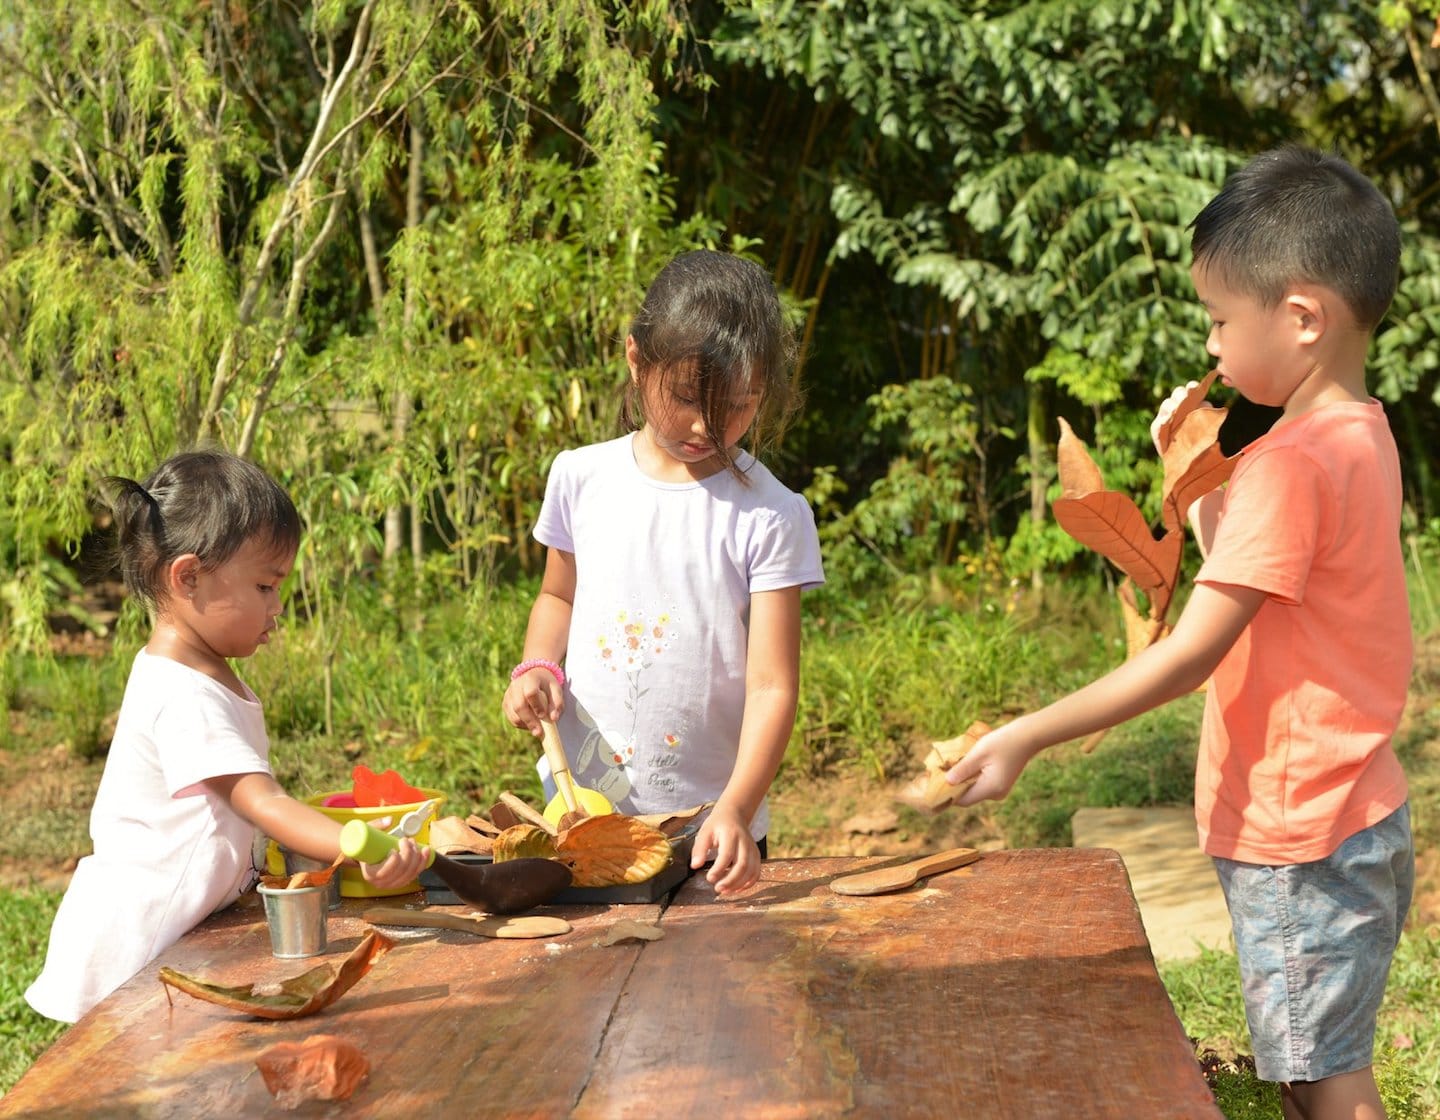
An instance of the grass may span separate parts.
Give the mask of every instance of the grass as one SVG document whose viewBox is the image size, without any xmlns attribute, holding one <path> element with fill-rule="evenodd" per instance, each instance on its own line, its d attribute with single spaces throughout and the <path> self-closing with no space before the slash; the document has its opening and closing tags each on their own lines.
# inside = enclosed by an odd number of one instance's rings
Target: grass
<svg viewBox="0 0 1440 1120">
<path fill-rule="evenodd" d="M 45 951 L 50 923 L 59 904 L 59 893 L 39 890 L 0 890 L 0 1029 L 0 1092 L 6 1090 L 53 1041 L 63 1033 L 65 1026 L 35 1014 L 23 1000 L 23 991 L 33 979 Z"/>
<path fill-rule="evenodd" d="M 396 606 L 409 599 L 372 588 L 351 588 L 351 630 L 327 635 L 297 624 L 243 668 L 245 677 L 265 700 L 276 774 L 298 796 L 348 786 L 353 764 L 398 768 L 411 782 L 452 790 L 458 804 L 485 805 L 503 788 L 538 799 L 534 742 L 505 723 L 498 703 L 522 633 L 533 587 L 521 587 L 420 616 Z M 807 598 L 803 703 L 778 786 L 802 786 L 844 773 L 882 780 L 908 774 L 938 729 L 960 731 L 976 717 L 996 723 L 1089 680 L 1125 656 L 1109 596 L 1093 586 L 1050 590 L 1039 604 L 930 583 L 864 605 L 828 589 Z M 8 865 L 38 863 L 58 851 L 86 850 L 88 803 L 100 764 L 90 760 L 105 716 L 118 705 L 136 633 L 122 634 L 113 657 L 99 662 L 67 657 L 49 665 L 0 660 L 0 686 L 12 712 L 0 742 L 0 799 L 13 787 L 32 790 L 29 798 L 0 800 L 8 823 L 0 851 Z M 1047 753 L 1045 765 L 1029 766 L 1006 802 L 986 807 L 982 819 L 1012 847 L 1068 844 L 1070 816 L 1080 807 L 1186 804 L 1190 799 L 1201 697 L 1189 697 L 1113 730 L 1093 755 L 1068 745 Z M 1410 929 L 1400 943 L 1381 1020 L 1377 1066 L 1392 1118 L 1440 1114 L 1440 930 Z M 0 1090 L 5 1089 L 63 1029 L 31 1013 L 20 996 L 39 966 L 58 892 L 30 888 L 0 894 Z M 1194 961 L 1164 966 L 1161 975 L 1187 1033 L 1229 1056 L 1249 1050 L 1233 956 L 1208 951 Z M 1440 850 L 1440 718 L 1426 714 L 1440 687 L 1440 657 L 1421 661 L 1411 722 L 1396 744 L 1413 782 L 1412 813 L 1421 850 Z M 1216 1095 L 1228 1117 L 1279 1116 L 1274 1090 L 1238 1069 L 1218 1074 Z M 820 831 L 835 824 L 812 811 L 805 819 L 777 821 L 776 837 Z M 70 760 L 66 767 L 52 766 L 57 750 Z M 68 777 L 46 785 L 52 770 Z"/>
</svg>

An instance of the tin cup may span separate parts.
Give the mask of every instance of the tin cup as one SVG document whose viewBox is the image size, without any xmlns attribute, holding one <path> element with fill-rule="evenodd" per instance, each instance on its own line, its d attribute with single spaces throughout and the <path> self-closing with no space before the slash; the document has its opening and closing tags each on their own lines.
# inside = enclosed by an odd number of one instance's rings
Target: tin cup
<svg viewBox="0 0 1440 1120">
<path fill-rule="evenodd" d="M 327 948 L 328 909 L 327 904 L 328 888 L 315 887 L 293 888 L 272 888 L 261 884 L 257 888 L 263 899 L 273 954 L 276 958 L 301 958 L 322 954 Z"/>
<path fill-rule="evenodd" d="M 286 876 L 306 871 L 321 871 L 329 869 L 331 865 L 327 862 L 310 858 L 281 847 Z M 328 908 L 332 910 L 341 907 L 341 871 L 336 869 L 326 889 L 328 893 Z"/>
</svg>

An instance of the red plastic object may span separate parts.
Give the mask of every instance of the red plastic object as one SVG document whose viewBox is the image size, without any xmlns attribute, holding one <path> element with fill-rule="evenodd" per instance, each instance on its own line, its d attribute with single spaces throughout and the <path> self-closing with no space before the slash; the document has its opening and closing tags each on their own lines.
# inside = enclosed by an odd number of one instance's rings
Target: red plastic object
<svg viewBox="0 0 1440 1120">
<path fill-rule="evenodd" d="M 353 791 L 356 806 L 365 808 L 392 805 L 412 804 L 425 801 L 427 796 L 423 791 L 411 786 L 392 768 L 377 774 L 363 764 L 357 764 L 352 771 Z"/>
<path fill-rule="evenodd" d="M 353 793 L 343 792 L 329 795 L 323 799 L 322 806 L 328 808 L 357 808 L 358 804 Z"/>
</svg>

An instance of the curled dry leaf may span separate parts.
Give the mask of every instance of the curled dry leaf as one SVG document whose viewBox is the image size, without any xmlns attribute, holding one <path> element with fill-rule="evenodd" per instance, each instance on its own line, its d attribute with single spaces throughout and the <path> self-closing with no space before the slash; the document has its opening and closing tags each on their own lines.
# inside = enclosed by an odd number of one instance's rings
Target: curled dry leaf
<svg viewBox="0 0 1440 1120">
<path fill-rule="evenodd" d="M 492 857 L 495 862 L 528 857 L 557 858 L 556 838 L 552 834 L 536 825 L 527 823 L 520 823 L 504 830 L 493 840 Z"/>
<path fill-rule="evenodd" d="M 622 919 L 612 924 L 600 941 L 600 945 L 604 947 L 612 946 L 621 942 L 633 940 L 646 941 L 656 941 L 664 937 L 663 931 L 658 925 L 648 922 L 642 922 L 632 919 Z"/>
<path fill-rule="evenodd" d="M 697 816 L 713 807 L 715 802 L 711 800 L 691 808 L 668 813 L 638 815 L 633 818 L 653 827 L 669 837 L 673 837 L 683 831 L 686 825 Z"/>
<path fill-rule="evenodd" d="M 483 835 L 491 837 L 498 835 L 503 828 L 482 815 L 472 814 L 466 818 L 465 822 L 470 828 Z"/>
<path fill-rule="evenodd" d="M 429 836 L 429 847 L 442 854 L 466 853 L 490 854 L 493 843 L 491 837 L 477 832 L 468 821 L 452 815 L 431 822 Z"/>
<path fill-rule="evenodd" d="M 176 988 L 199 999 L 265 1019 L 280 1020 L 297 1019 L 319 1012 L 337 1000 L 369 970 L 375 960 L 393 947 L 393 942 L 378 931 L 370 930 L 354 950 L 338 965 L 327 963 L 311 969 L 298 976 L 275 983 L 228 986 L 180 973 L 167 967 L 160 967 L 159 978 L 165 989 Z"/>
<path fill-rule="evenodd" d="M 895 796 L 901 802 L 924 812 L 935 812 L 954 801 L 973 785 L 973 781 L 952 785 L 945 778 L 946 772 L 964 757 L 980 738 L 989 733 L 991 729 L 986 723 L 977 720 L 961 735 L 952 739 L 934 742 L 925 760 L 923 773 L 899 789 Z"/>
<path fill-rule="evenodd" d="M 316 1035 L 300 1042 L 281 1042 L 257 1055 L 256 1062 L 266 1086 L 281 1109 L 291 1110 L 310 1100 L 332 1101 L 348 1099 L 369 1073 L 369 1064 L 363 1053 L 350 1042 L 333 1035 Z"/>
</svg>

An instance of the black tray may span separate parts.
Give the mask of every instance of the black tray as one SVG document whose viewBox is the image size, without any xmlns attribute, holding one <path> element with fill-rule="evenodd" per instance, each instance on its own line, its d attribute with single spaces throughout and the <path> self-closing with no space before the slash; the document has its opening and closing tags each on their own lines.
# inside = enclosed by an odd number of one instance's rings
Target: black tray
<svg viewBox="0 0 1440 1120">
<path fill-rule="evenodd" d="M 569 887 L 550 900 L 550 904 L 634 904 L 653 903 L 677 888 L 692 873 L 689 863 L 698 826 L 692 824 L 670 839 L 672 855 L 670 864 L 653 877 L 640 883 L 588 888 Z M 460 905 L 461 901 L 430 867 L 418 876 L 428 905 Z M 469 853 L 457 853 L 446 857 L 467 865 L 491 863 L 491 856 Z"/>
</svg>

